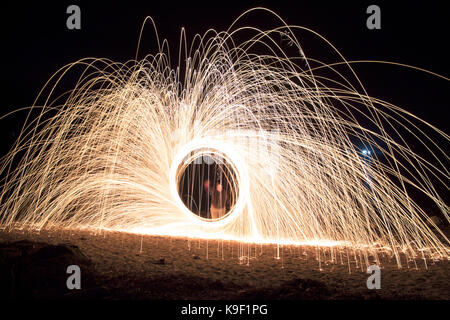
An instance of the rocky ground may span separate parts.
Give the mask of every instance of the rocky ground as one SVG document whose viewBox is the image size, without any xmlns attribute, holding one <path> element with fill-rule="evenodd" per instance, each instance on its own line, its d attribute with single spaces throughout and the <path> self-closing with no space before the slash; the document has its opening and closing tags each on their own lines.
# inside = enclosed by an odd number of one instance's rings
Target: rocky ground
<svg viewBox="0 0 450 320">
<path fill-rule="evenodd" d="M 381 290 L 368 290 L 366 284 L 368 275 L 358 256 L 350 254 L 348 260 L 345 250 L 304 246 L 283 246 L 279 248 L 279 259 L 276 259 L 277 247 L 273 245 L 244 244 L 230 241 L 200 240 L 110 232 L 98 234 L 87 231 L 60 230 L 35 232 L 27 231 L 0 231 L 0 297 L 18 299 L 124 299 L 128 300 L 167 299 L 247 299 L 290 300 L 305 299 L 309 300 L 374 299 L 450 299 L 450 266 L 447 260 L 427 260 L 427 269 L 423 260 L 409 260 L 404 257 L 400 270 L 394 258 L 386 254 L 381 256 Z M 82 288 L 78 290 L 67 290 L 66 281 L 70 275 L 66 272 L 69 265 L 80 266 Z"/>
</svg>

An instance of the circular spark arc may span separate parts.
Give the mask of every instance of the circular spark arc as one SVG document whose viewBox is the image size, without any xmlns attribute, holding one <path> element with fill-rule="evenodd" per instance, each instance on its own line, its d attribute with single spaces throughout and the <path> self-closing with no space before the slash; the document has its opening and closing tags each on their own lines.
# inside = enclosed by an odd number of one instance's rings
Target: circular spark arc
<svg viewBox="0 0 450 320">
<path fill-rule="evenodd" d="M 305 56 L 294 31 L 313 32 L 309 29 L 282 24 L 279 28 L 268 30 L 244 27 L 197 37 L 187 54 L 175 69 L 171 68 L 163 45 L 161 51 L 142 60 L 121 64 L 102 59 L 84 59 L 61 69 L 47 85 L 51 92 L 45 99 L 38 118 L 27 122 L 16 145 L 1 162 L 2 182 L 0 221 L 1 227 L 60 228 L 92 228 L 156 234 L 274 243 L 344 243 L 348 246 L 372 248 L 379 246 L 390 248 L 398 260 L 399 254 L 449 257 L 448 240 L 409 194 L 411 187 L 434 204 L 448 223 L 448 206 L 437 189 L 449 190 L 448 154 L 434 142 L 428 131 L 449 142 L 448 135 L 397 106 L 368 96 L 352 67 L 331 44 L 319 35 L 343 61 L 324 63 Z M 233 165 L 239 187 L 239 197 L 231 213 L 223 219 L 211 223 L 194 216 L 186 207 L 178 195 L 177 170 L 187 153 L 200 148 L 212 148 L 221 152 Z M 55 99 L 52 94 L 60 79 L 76 66 L 85 68 L 74 90 Z M 276 41 L 282 35 L 287 35 L 301 56 L 290 58 Z M 414 152 L 407 140 L 425 147 L 426 156 Z M 241 33 L 246 35 L 246 41 L 237 41 Z"/>
</svg>

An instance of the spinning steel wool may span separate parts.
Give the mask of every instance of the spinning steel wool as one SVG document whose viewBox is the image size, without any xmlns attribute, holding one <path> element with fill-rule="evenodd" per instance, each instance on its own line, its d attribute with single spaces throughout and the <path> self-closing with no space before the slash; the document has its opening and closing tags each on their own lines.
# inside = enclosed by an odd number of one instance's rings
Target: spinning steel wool
<svg viewBox="0 0 450 320">
<path fill-rule="evenodd" d="M 226 32 L 209 32 L 193 41 L 191 48 L 180 46 L 180 63 L 174 68 L 169 64 L 167 45 L 160 45 L 161 51 L 142 60 L 121 64 L 102 59 L 83 59 L 58 71 L 47 85 L 52 91 L 41 105 L 35 104 L 31 109 L 40 111 L 39 116 L 28 120 L 15 146 L 1 163 L 2 183 L 0 225 L 6 228 L 83 228 L 205 238 L 230 239 L 249 242 L 335 244 L 375 250 L 381 246 L 397 254 L 448 257 L 448 240 L 439 230 L 433 231 L 428 224 L 427 212 L 408 194 L 411 187 L 434 204 L 448 221 L 448 205 L 437 191 L 437 187 L 449 190 L 448 154 L 438 146 L 426 132 L 431 131 L 448 142 L 448 135 L 397 106 L 368 96 L 350 65 L 329 42 L 321 37 L 340 58 L 340 62 L 328 64 L 306 57 L 294 32 L 312 30 L 280 23 L 280 27 L 268 30 L 233 26 Z M 51 94 L 61 78 L 75 66 L 85 68 L 73 91 L 56 98 Z M 211 217 L 209 194 L 217 188 L 227 202 Z M 300 57 L 289 57 L 278 44 L 281 35 L 290 39 L 290 46 L 300 52 Z M 410 148 L 410 141 L 423 146 L 426 155 L 419 154 Z"/>
</svg>

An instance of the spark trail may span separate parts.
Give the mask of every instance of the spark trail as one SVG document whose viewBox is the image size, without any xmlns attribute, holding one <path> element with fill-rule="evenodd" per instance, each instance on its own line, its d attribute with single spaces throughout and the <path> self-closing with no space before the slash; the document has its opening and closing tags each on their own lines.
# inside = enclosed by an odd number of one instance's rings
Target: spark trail
<svg viewBox="0 0 450 320">
<path fill-rule="evenodd" d="M 418 254 L 448 258 L 448 240 L 440 230 L 433 231 L 427 223 L 427 213 L 408 193 L 408 187 L 417 190 L 434 204 L 449 222 L 448 207 L 437 188 L 449 190 L 448 154 L 426 133 L 431 131 L 448 143 L 448 135 L 399 107 L 368 95 L 349 62 L 326 39 L 306 28 L 287 25 L 279 18 L 280 27 L 268 30 L 235 26 L 246 15 L 254 13 L 255 9 L 238 18 L 226 32 L 209 31 L 205 35 L 196 37 L 189 48 L 183 31 L 180 43 L 180 63 L 174 68 L 170 66 L 166 41 L 156 54 L 122 64 L 103 59 L 86 58 L 64 67 L 45 85 L 50 94 L 38 98 L 16 144 L 1 162 L 2 182 L 0 225 L 5 228 L 84 228 L 205 238 L 228 239 L 254 242 L 340 244 L 372 250 L 377 247 L 389 248 L 397 256 L 401 251 L 415 258 Z M 236 190 L 236 200 L 226 216 L 216 221 L 201 219 L 186 207 L 178 193 L 180 175 L 187 161 L 201 157 L 206 151 L 219 154 L 228 161 L 233 178 L 229 185 Z M 295 35 L 297 31 L 310 32 L 329 45 L 340 61 L 327 64 L 303 55 L 304 50 Z M 61 79 L 74 67 L 84 69 L 74 89 L 60 96 L 52 95 Z M 287 35 L 300 56 L 292 57 L 285 52 L 277 40 Z M 366 153 L 362 153 L 355 139 L 372 150 L 369 167 Z M 426 155 L 415 153 L 410 146 L 410 141 L 423 146 Z M 37 109 L 39 117 L 31 116 Z"/>
</svg>

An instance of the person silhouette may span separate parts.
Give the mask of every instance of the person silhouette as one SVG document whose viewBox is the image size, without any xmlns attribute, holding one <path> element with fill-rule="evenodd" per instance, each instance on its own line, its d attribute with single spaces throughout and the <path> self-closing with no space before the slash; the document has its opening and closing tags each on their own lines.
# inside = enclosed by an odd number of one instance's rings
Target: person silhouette
<svg viewBox="0 0 450 320">
<path fill-rule="evenodd" d="M 222 184 L 218 181 L 213 189 L 212 188 L 211 195 L 211 205 L 210 209 L 211 219 L 218 219 L 224 216 L 226 213 L 228 202 L 228 197 L 227 193 L 224 189 Z"/>
</svg>

